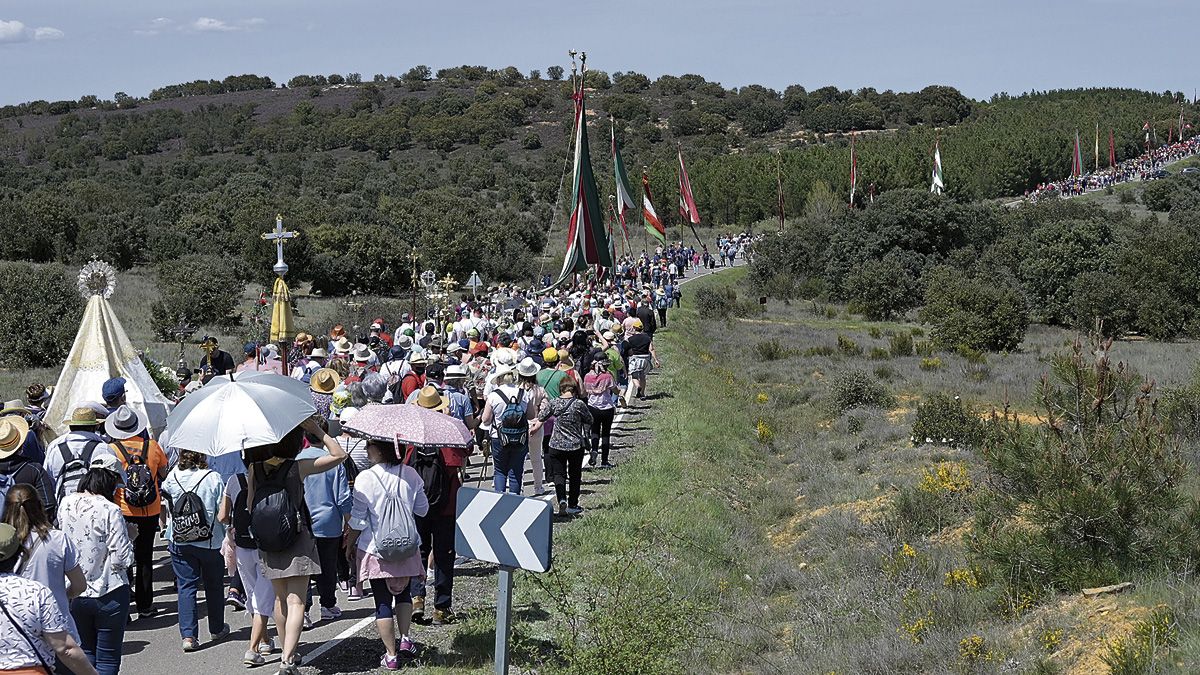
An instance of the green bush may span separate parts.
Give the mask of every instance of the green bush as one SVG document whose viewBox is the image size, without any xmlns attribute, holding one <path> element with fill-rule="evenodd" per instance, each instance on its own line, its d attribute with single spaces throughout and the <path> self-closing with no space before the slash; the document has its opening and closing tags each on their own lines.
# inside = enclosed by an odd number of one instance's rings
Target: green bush
<svg viewBox="0 0 1200 675">
<path fill-rule="evenodd" d="M 1118 577 L 1194 555 L 1195 527 L 1181 512 L 1182 498 L 1178 485 L 1185 472 L 1177 443 L 1165 430 L 1155 411 L 1151 390 L 1130 368 L 1109 362 L 1110 341 L 1091 344 L 1089 348 L 1076 341 L 1070 353 L 1052 356 L 1049 374 L 1037 389 L 1037 401 L 1046 424 L 1026 425 L 1006 413 L 987 423 L 981 454 L 990 476 L 977 504 L 975 551 L 983 561 L 995 567 L 996 577 L 1008 580 L 1013 587 L 1033 591 L 1049 588 L 1070 592 L 1089 584 L 1111 583 Z"/>
<path fill-rule="evenodd" d="M 837 347 L 838 351 L 846 355 L 853 356 L 857 356 L 862 354 L 862 348 L 853 340 L 840 334 L 837 337 Z"/>
<path fill-rule="evenodd" d="M 888 338 L 890 354 L 894 357 L 902 357 L 911 356 L 914 352 L 914 344 L 913 335 L 905 332 L 890 334 Z"/>
<path fill-rule="evenodd" d="M 235 311 L 244 286 L 225 258 L 212 255 L 192 254 L 159 266 L 158 277 L 162 300 L 151 306 L 151 326 L 160 340 L 168 341 L 172 339 L 170 330 L 181 318 L 197 326 L 214 326 L 225 330 L 238 325 L 242 317 Z"/>
<path fill-rule="evenodd" d="M 804 350 L 803 355 L 807 357 L 818 357 L 822 356 L 826 357 L 834 355 L 836 351 L 833 347 L 826 345 L 819 345 L 811 347 Z"/>
<path fill-rule="evenodd" d="M 1175 618 L 1170 610 L 1159 607 L 1147 619 L 1137 622 L 1130 634 L 1107 642 L 1100 659 L 1110 668 L 1111 675 L 1142 675 L 1166 672 L 1168 652 L 1178 643 L 1180 630 Z"/>
<path fill-rule="evenodd" d="M 703 286 L 696 291 L 694 301 L 697 311 L 701 318 L 727 320 L 733 318 L 755 315 L 762 313 L 762 307 L 756 302 L 746 299 L 739 298 L 735 290 L 726 286 Z"/>
<path fill-rule="evenodd" d="M 56 366 L 62 363 L 73 343 L 82 317 L 83 303 L 72 281 L 68 281 L 68 272 L 63 266 L 54 264 L 38 265 L 23 263 L 1 263 L 0 268 L 0 288 L 4 290 L 5 302 L 0 303 L 0 324 L 8 327 L 5 349 L 0 350 L 0 366 L 16 369 Z"/>
<path fill-rule="evenodd" d="M 917 446 L 927 443 L 944 444 L 957 447 L 974 447 L 979 443 L 982 437 L 983 424 L 975 407 L 957 397 L 941 392 L 936 392 L 917 405 L 916 417 L 912 430 L 912 444 Z"/>
<path fill-rule="evenodd" d="M 870 349 L 869 358 L 873 360 L 886 360 L 892 357 L 888 349 L 881 347 L 875 346 Z"/>
<path fill-rule="evenodd" d="M 942 349 L 953 350 L 963 347 L 979 350 L 1002 351 L 1015 349 L 1020 345 L 1029 322 L 1028 310 L 1021 292 L 994 278 L 973 277 L 952 268 L 942 267 L 931 271 L 926 280 L 925 306 L 921 310 L 921 320 L 932 325 L 931 336 L 935 345 Z"/>
<path fill-rule="evenodd" d="M 830 386 L 830 399 L 836 411 L 840 413 L 855 407 L 864 407 L 888 409 L 894 405 L 894 399 L 884 386 L 863 370 L 854 369 L 837 374 Z"/>
<path fill-rule="evenodd" d="M 760 360 L 767 361 L 773 361 L 787 358 L 795 354 L 794 350 L 786 347 L 777 339 L 771 339 L 759 342 L 755 346 L 755 350 Z"/>
</svg>

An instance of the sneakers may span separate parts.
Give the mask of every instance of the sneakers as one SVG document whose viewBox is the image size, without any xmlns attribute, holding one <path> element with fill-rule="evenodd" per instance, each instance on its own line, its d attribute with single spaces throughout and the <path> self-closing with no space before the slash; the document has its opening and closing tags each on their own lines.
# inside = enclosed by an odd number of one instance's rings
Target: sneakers
<svg viewBox="0 0 1200 675">
<path fill-rule="evenodd" d="M 341 618 L 342 614 L 342 610 L 336 606 L 327 608 L 322 606 L 320 614 L 322 621 L 336 620 Z"/>
<path fill-rule="evenodd" d="M 275 646 L 273 639 L 269 638 L 260 643 L 257 649 L 258 653 L 263 656 L 268 656 L 275 652 Z"/>
<path fill-rule="evenodd" d="M 557 512 L 559 516 L 568 515 L 568 505 L 566 500 L 560 500 L 558 503 L 558 508 Z"/>
<path fill-rule="evenodd" d="M 347 594 L 349 600 L 353 601 L 358 600 L 362 600 L 364 596 L 361 590 L 357 585 L 352 585 Z"/>
<path fill-rule="evenodd" d="M 313 623 L 311 617 L 306 613 L 304 616 L 303 621 L 302 630 L 309 630 L 313 627 Z"/>
<path fill-rule="evenodd" d="M 424 619 L 425 597 L 412 597 L 412 604 L 413 608 L 412 613 L 412 618 L 414 621 L 420 618 Z"/>
<path fill-rule="evenodd" d="M 456 619 L 456 617 L 452 611 L 434 608 L 432 621 L 433 625 L 446 625 L 454 623 Z"/>
<path fill-rule="evenodd" d="M 583 509 L 577 506 L 572 507 L 568 507 L 566 510 L 567 515 L 578 515 L 582 513 Z"/>
<path fill-rule="evenodd" d="M 260 666 L 266 663 L 265 657 L 260 653 L 253 651 L 245 651 L 243 659 L 243 664 L 249 668 Z"/>
<path fill-rule="evenodd" d="M 399 663 L 399 656 L 397 655 L 393 656 L 386 653 L 381 657 L 380 666 L 389 670 L 397 670 L 400 668 Z"/>
<path fill-rule="evenodd" d="M 614 465 L 610 462 L 606 461 L 601 464 L 601 468 L 604 469 L 610 469 L 614 468 Z"/>
<path fill-rule="evenodd" d="M 596 463 L 596 458 L 594 455 L 590 455 L 585 465 L 590 468 L 595 467 Z"/>
<path fill-rule="evenodd" d="M 417 653 L 417 649 L 415 644 L 409 636 L 403 636 L 399 644 L 398 649 L 399 655 L 410 656 L 415 656 Z"/>
<path fill-rule="evenodd" d="M 210 642 L 217 642 L 229 636 L 231 631 L 231 628 L 229 624 L 224 624 L 222 628 L 219 632 L 210 635 Z"/>
<path fill-rule="evenodd" d="M 154 607 L 149 608 L 144 610 L 137 610 L 137 616 L 138 620 L 151 618 L 155 617 L 158 613 L 158 609 Z"/>
<path fill-rule="evenodd" d="M 198 650 L 200 645 L 198 639 L 189 637 L 190 638 L 183 638 L 182 643 L 182 651 L 187 652 L 193 652 Z"/>
<path fill-rule="evenodd" d="M 243 595 L 235 589 L 231 587 L 226 596 L 226 604 L 231 606 L 240 611 L 245 610 L 245 603 Z"/>
</svg>

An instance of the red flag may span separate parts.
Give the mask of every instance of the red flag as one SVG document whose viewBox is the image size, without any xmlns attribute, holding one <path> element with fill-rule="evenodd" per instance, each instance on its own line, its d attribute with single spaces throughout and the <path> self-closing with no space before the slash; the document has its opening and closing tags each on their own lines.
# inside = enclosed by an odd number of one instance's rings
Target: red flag
<svg viewBox="0 0 1200 675">
<path fill-rule="evenodd" d="M 665 229 L 654 208 L 652 202 L 652 198 L 649 181 L 647 174 L 643 172 L 642 184 L 643 188 L 643 214 L 645 227 L 648 232 L 657 239 L 660 243 L 665 245 L 666 239 Z"/>
<path fill-rule="evenodd" d="M 856 151 L 855 148 L 856 133 L 852 132 L 851 136 L 850 149 L 851 166 L 850 169 L 850 205 L 853 209 L 856 189 L 857 171 Z"/>
<path fill-rule="evenodd" d="M 1110 168 L 1114 167 L 1116 163 L 1116 159 L 1115 142 L 1112 129 L 1110 127 L 1109 144 L 1109 164 Z"/>
<path fill-rule="evenodd" d="M 698 224 L 701 222 L 695 202 L 694 197 L 682 155 L 680 150 L 678 154 L 679 162 L 679 172 L 680 198 L 679 205 L 680 213 L 684 221 L 693 224 Z"/>
</svg>

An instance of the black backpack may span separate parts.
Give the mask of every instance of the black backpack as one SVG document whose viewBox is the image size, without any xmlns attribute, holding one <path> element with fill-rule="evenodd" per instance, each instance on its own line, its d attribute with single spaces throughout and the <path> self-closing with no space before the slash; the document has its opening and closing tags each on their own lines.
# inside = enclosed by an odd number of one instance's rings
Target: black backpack
<svg viewBox="0 0 1200 675">
<path fill-rule="evenodd" d="M 451 490 L 449 469 L 446 467 L 440 448 L 414 447 L 409 459 L 409 464 L 421 477 L 424 482 L 424 490 L 427 497 L 431 514 L 436 509 L 448 502 Z"/>
<path fill-rule="evenodd" d="M 231 517 L 234 542 L 236 546 L 247 549 L 257 549 L 257 544 L 251 532 L 251 521 L 250 512 L 247 506 L 248 493 L 246 475 L 238 473 L 237 478 L 240 489 L 234 501 Z"/>
<path fill-rule="evenodd" d="M 191 489 L 185 489 L 176 474 L 175 479 L 183 493 L 176 499 L 169 499 L 169 510 L 173 532 L 173 542 L 179 544 L 205 542 L 212 538 L 213 528 L 203 501 L 194 491 L 213 471 L 208 471 L 194 483 Z"/>
<path fill-rule="evenodd" d="M 70 483 L 70 492 L 76 491 L 79 483 L 88 470 L 95 450 L 101 445 L 100 441 L 92 440 L 86 444 L 82 455 L 77 458 L 72 455 L 67 442 L 63 441 L 58 447 L 63 460 L 63 465 L 59 474 L 56 494 L 58 502 L 62 501 Z"/>
<path fill-rule="evenodd" d="M 498 417 L 497 432 L 503 446 L 522 446 L 528 443 L 529 424 L 527 417 L 527 403 L 523 404 L 523 389 L 518 388 L 517 395 L 512 401 L 501 390 L 495 390 L 505 406 Z"/>
<path fill-rule="evenodd" d="M 274 472 L 268 473 L 263 463 L 257 463 L 255 494 L 250 510 L 250 533 L 253 537 L 259 550 L 274 553 L 286 551 L 297 541 L 301 533 L 301 528 L 308 524 L 307 508 L 303 499 L 298 506 L 287 488 L 287 478 L 297 464 L 291 460 L 286 460 Z M 296 481 L 300 480 L 297 472 Z"/>
<path fill-rule="evenodd" d="M 145 508 L 153 504 L 158 496 L 158 484 L 156 478 L 151 472 L 146 462 L 146 453 L 149 441 L 143 438 L 141 450 L 135 454 L 130 452 L 119 440 L 116 444 L 126 466 L 126 478 L 123 492 L 125 501 L 130 507 Z"/>
</svg>

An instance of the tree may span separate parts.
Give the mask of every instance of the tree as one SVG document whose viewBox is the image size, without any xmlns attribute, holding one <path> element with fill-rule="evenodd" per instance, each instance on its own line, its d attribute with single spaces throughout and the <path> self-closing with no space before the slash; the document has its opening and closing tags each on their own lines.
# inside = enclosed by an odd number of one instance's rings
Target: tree
<svg viewBox="0 0 1200 675">
<path fill-rule="evenodd" d="M 9 332 L 4 350 L 0 351 L 0 366 L 11 369 L 41 368 L 61 365 L 72 344 L 82 316 L 83 305 L 72 280 L 68 280 L 69 272 L 60 265 L 34 265 L 22 263 L 0 263 L 0 288 L 5 289 L 6 301 L 0 304 L 0 320 L 6 325 L 20 328 Z"/>
<path fill-rule="evenodd" d="M 350 84 L 359 84 L 363 81 L 360 73 L 349 73 L 346 77 L 346 82 Z"/>
<path fill-rule="evenodd" d="M 432 72 L 429 66 L 421 64 L 410 68 L 401 78 L 405 83 L 424 82 L 432 79 Z"/>
<path fill-rule="evenodd" d="M 922 280 L 925 287 L 924 306 L 919 313 L 922 322 L 933 325 L 930 334 L 937 348 L 949 350 L 967 349 L 993 351 L 1010 351 L 1019 347 L 1029 322 L 1029 314 L 1024 298 L 1015 285 L 1000 278 L 977 276 L 945 266 L 932 269 Z"/>
<path fill-rule="evenodd" d="M 549 79 L 553 81 L 558 81 L 562 79 L 564 72 L 563 67 L 556 65 L 552 65 L 547 68 L 546 72 Z"/>
<path fill-rule="evenodd" d="M 151 325 L 160 339 L 170 339 L 170 329 L 181 317 L 185 317 L 195 325 L 212 326 L 227 329 L 240 323 L 241 317 L 235 311 L 244 286 L 224 257 L 205 254 L 190 254 L 176 260 L 162 263 L 157 270 L 161 300 L 151 307 Z"/>
</svg>

